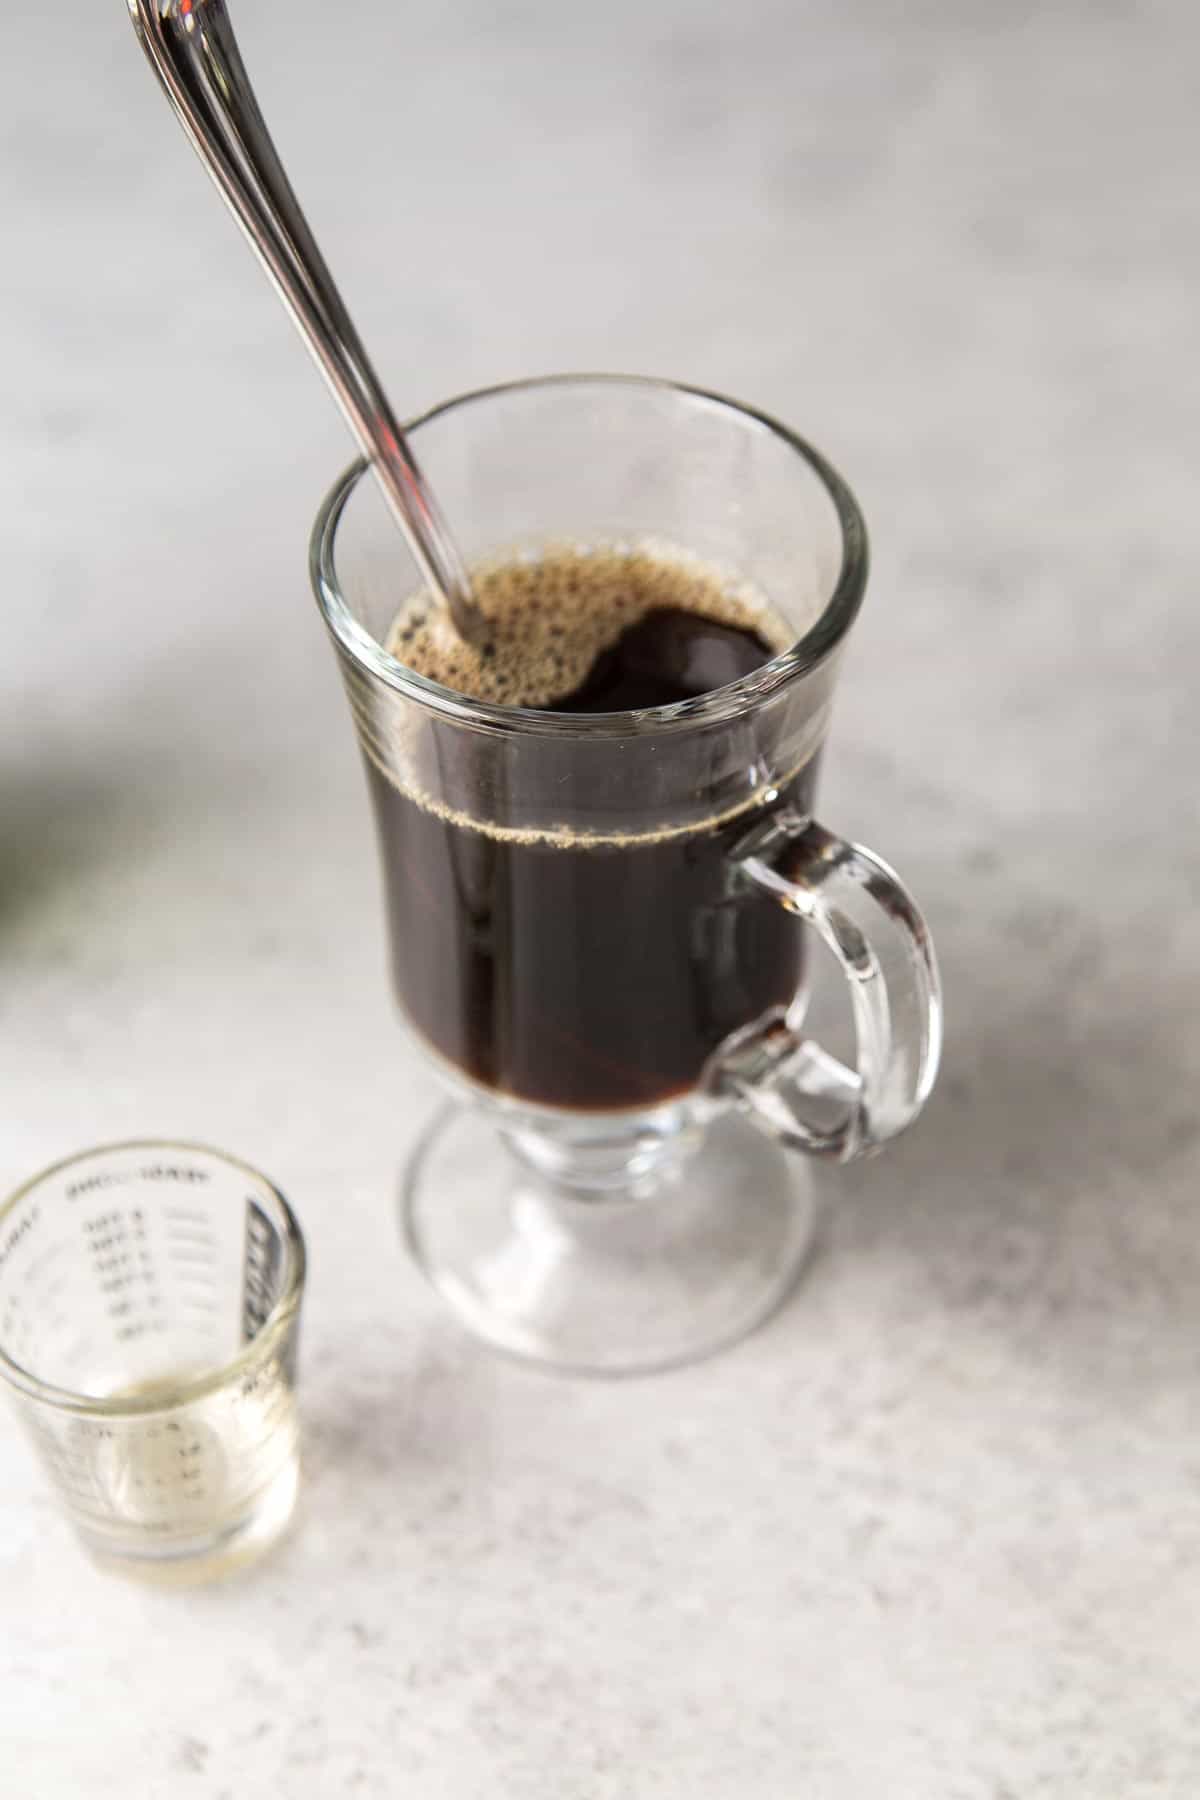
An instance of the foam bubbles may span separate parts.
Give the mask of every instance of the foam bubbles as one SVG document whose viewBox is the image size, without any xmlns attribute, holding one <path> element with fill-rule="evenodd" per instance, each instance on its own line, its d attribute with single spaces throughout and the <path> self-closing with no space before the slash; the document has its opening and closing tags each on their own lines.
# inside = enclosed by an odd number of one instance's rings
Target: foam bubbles
<svg viewBox="0 0 1200 1800">
<path fill-rule="evenodd" d="M 389 652 L 409 668 L 469 698 L 504 705 L 547 708 L 583 685 L 597 657 L 643 616 L 659 608 L 680 608 L 728 626 L 756 631 L 777 652 L 789 647 L 793 634 L 760 594 L 747 584 L 727 579 L 715 567 L 671 545 L 556 543 L 537 550 L 521 549 L 472 569 L 473 599 L 491 627 L 487 639 L 478 646 L 467 646 L 456 633 L 444 608 L 431 602 L 427 593 L 414 594 L 402 607 L 385 642 Z"/>
</svg>

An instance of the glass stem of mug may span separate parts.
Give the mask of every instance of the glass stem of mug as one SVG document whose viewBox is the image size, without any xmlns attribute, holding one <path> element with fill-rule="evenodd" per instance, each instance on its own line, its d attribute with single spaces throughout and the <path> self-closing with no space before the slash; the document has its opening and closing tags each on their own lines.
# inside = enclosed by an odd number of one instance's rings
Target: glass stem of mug
<svg viewBox="0 0 1200 1800">
<path fill-rule="evenodd" d="M 505 1127 L 501 1134 L 512 1155 L 536 1176 L 547 1194 L 575 1204 L 592 1205 L 650 1199 L 675 1177 L 702 1145 L 704 1133 L 694 1106 L 672 1105 L 641 1114 L 590 1118 L 585 1115 L 547 1122 L 542 1119 Z"/>
</svg>

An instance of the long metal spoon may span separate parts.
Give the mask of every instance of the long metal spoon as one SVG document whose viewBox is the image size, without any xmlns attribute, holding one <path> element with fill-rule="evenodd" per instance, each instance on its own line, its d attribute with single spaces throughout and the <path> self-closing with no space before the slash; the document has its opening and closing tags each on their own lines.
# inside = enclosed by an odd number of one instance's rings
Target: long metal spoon
<svg viewBox="0 0 1200 1800">
<path fill-rule="evenodd" d="M 444 601 L 462 638 L 477 643 L 485 633 L 485 622 L 473 602 L 465 568 L 435 500 L 387 400 L 278 157 L 243 64 L 223 0 L 127 0 L 138 38 L 189 138 L 272 281 L 373 468 L 427 582 Z"/>
</svg>

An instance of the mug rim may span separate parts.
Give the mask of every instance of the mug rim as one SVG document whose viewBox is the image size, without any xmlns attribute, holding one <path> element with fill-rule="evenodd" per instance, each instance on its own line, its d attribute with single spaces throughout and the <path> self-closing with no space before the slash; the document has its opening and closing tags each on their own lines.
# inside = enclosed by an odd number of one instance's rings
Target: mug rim
<svg viewBox="0 0 1200 1800">
<path fill-rule="evenodd" d="M 506 394 L 558 386 L 632 386 L 687 398 L 747 420 L 782 442 L 819 480 L 834 507 L 841 532 L 842 561 L 829 599 L 810 628 L 790 647 L 745 676 L 700 696 L 661 706 L 622 711 L 575 714 L 504 705 L 470 698 L 406 667 L 360 625 L 342 596 L 337 574 L 336 531 L 351 495 L 370 464 L 360 456 L 342 472 L 320 505 L 309 540 L 309 570 L 315 598 L 340 647 L 366 672 L 409 700 L 464 725 L 505 734 L 527 734 L 557 738 L 624 737 L 724 722 L 744 715 L 816 669 L 839 647 L 857 616 L 865 591 L 869 559 L 865 521 L 849 485 L 814 447 L 767 412 L 707 389 L 658 377 L 586 372 L 536 376 L 475 388 L 436 404 L 406 424 L 409 435 L 451 412 Z"/>
</svg>

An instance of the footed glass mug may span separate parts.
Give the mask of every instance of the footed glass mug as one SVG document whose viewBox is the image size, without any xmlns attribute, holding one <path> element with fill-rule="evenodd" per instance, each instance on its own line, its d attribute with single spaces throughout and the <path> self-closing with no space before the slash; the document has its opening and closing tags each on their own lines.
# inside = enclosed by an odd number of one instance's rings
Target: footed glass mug
<svg viewBox="0 0 1200 1800">
<path fill-rule="evenodd" d="M 411 441 L 469 561 L 538 555 L 549 543 L 601 548 L 670 544 L 764 595 L 796 641 L 749 674 L 695 699 L 624 713 L 561 713 L 474 701 L 407 668 L 383 647 L 399 608 L 422 580 L 362 462 L 342 476 L 319 512 L 310 549 L 313 585 L 339 657 L 375 807 L 399 1007 L 456 1098 L 428 1128 L 409 1161 L 402 1200 L 407 1241 L 420 1266 L 466 1326 L 498 1347 L 536 1362 L 588 1372 L 627 1373 L 684 1362 L 733 1341 L 771 1313 L 795 1280 L 810 1242 L 813 1204 L 805 1155 L 844 1161 L 875 1150 L 916 1118 L 935 1078 L 940 1046 L 939 984 L 929 937 L 914 903 L 886 864 L 815 823 L 814 787 L 840 653 L 863 596 L 868 561 L 864 523 L 850 491 L 819 454 L 773 419 L 714 395 L 647 378 L 563 376 L 516 383 L 452 399 L 411 425 Z M 804 1036 L 808 952 L 814 933 L 842 965 L 858 1040 L 854 1068 Z"/>
</svg>

